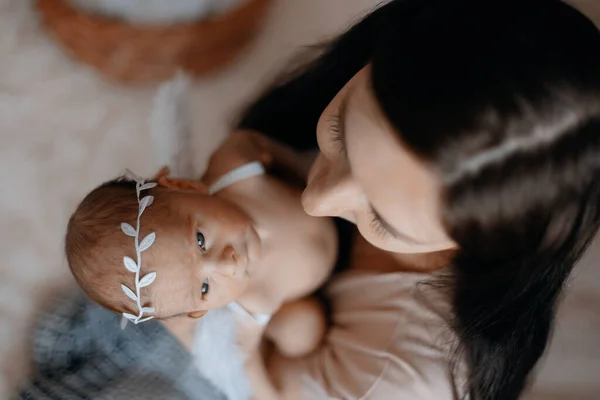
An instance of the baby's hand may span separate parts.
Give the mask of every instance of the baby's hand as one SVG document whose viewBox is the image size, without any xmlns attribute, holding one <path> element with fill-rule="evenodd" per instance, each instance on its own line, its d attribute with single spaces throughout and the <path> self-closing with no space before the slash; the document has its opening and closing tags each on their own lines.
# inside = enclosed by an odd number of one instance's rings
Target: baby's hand
<svg viewBox="0 0 600 400">
<path fill-rule="evenodd" d="M 325 336 L 327 327 L 326 322 L 325 312 L 320 302 L 315 297 L 309 297 L 287 303 L 280 309 L 270 322 L 265 333 L 267 338 L 273 341 L 279 353 L 289 358 L 293 358 L 305 356 L 318 348 Z"/>
</svg>

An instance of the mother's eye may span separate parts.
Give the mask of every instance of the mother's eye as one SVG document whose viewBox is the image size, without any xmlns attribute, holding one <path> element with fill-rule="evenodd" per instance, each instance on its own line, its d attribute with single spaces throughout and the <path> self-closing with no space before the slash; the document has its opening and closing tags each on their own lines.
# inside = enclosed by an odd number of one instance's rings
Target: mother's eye
<svg viewBox="0 0 600 400">
<path fill-rule="evenodd" d="M 197 232 L 197 243 L 200 248 L 202 251 L 206 251 L 206 243 L 204 235 L 200 232 Z"/>
</svg>

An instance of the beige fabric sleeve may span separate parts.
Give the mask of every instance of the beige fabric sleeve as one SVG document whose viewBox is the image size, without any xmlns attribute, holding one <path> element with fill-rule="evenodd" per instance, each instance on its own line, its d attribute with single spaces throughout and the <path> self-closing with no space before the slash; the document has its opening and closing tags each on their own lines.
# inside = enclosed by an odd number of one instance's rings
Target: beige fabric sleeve
<svg viewBox="0 0 600 400">
<path fill-rule="evenodd" d="M 431 289 L 418 284 L 429 277 L 420 274 L 398 273 L 375 274 L 354 272 L 335 278 L 330 284 L 328 293 L 332 302 L 333 324 L 322 347 L 318 352 L 303 360 L 288 360 L 280 364 L 282 383 L 286 398 L 305 399 L 438 400 L 450 400 L 458 398 L 453 371 L 449 361 L 452 338 L 446 323 L 437 311 L 444 308 L 431 303 L 431 297 L 423 294 Z"/>
</svg>

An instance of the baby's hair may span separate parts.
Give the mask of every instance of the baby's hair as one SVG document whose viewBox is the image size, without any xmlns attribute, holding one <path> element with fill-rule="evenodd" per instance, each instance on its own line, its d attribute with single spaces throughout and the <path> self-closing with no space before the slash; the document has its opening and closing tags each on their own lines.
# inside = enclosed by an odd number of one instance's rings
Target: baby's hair
<svg viewBox="0 0 600 400">
<path fill-rule="evenodd" d="M 131 287 L 133 281 L 132 274 L 123 267 L 123 256 L 135 257 L 135 247 L 131 238 L 123 234 L 120 225 L 123 221 L 134 225 L 138 212 L 138 202 L 136 196 L 136 183 L 122 176 L 101 185 L 88 194 L 79 205 L 69 221 L 65 241 L 65 250 L 68 263 L 74 278 L 92 300 L 112 311 L 119 313 L 125 312 L 136 314 L 135 305 L 122 291 L 121 283 Z M 145 211 L 141 237 L 153 231 L 157 223 L 159 213 L 164 214 L 166 203 L 162 199 L 160 187 L 148 190 L 155 198 L 152 206 Z"/>
</svg>

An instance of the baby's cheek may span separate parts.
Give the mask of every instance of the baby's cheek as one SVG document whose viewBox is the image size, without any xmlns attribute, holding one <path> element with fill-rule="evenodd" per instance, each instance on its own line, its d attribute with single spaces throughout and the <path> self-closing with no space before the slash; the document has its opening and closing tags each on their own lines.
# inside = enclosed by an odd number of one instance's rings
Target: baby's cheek
<svg viewBox="0 0 600 400">
<path fill-rule="evenodd" d="M 221 307 L 236 299 L 239 295 L 238 285 L 230 279 L 216 273 L 211 275 L 209 282 L 209 293 L 205 296 L 207 308 L 212 309 Z"/>
</svg>

